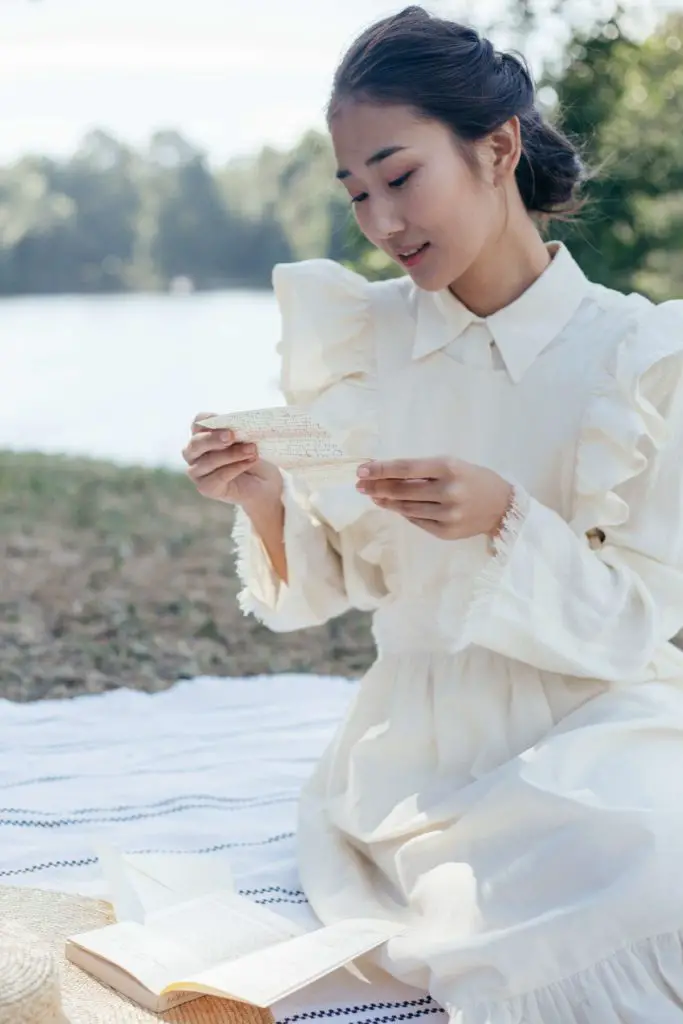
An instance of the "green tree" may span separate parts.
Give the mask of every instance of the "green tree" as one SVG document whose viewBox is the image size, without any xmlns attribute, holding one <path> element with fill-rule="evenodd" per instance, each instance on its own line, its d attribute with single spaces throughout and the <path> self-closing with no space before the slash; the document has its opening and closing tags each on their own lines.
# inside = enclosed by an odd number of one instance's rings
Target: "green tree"
<svg viewBox="0 0 683 1024">
<path fill-rule="evenodd" d="M 175 131 L 155 134 L 150 147 L 150 159 L 157 172 L 160 199 L 156 215 L 156 230 L 151 247 L 152 258 L 163 280 L 167 282 L 181 276 L 191 278 L 198 287 L 214 287 L 222 283 L 225 277 L 224 255 L 228 250 L 228 215 L 214 179 L 206 165 L 204 156 Z"/>
<path fill-rule="evenodd" d="M 585 155 L 595 174 L 586 187 L 587 207 L 576 223 L 566 225 L 560 233 L 567 239 L 587 273 L 595 280 L 624 290 L 641 289 L 660 299 L 681 293 L 683 236 L 683 140 L 679 131 L 683 118 L 683 19 L 679 17 L 668 20 L 656 33 L 640 44 L 624 37 L 618 22 L 610 21 L 592 38 L 574 38 L 566 70 L 554 83 L 566 130 L 585 141 Z"/>
<path fill-rule="evenodd" d="M 133 177 L 135 158 L 133 152 L 110 135 L 101 131 L 93 131 L 87 135 L 71 161 L 64 165 L 53 165 L 50 182 L 52 192 L 68 197 L 74 211 L 69 248 L 69 260 L 80 291 L 101 291 L 121 290 L 124 284 L 124 273 L 133 256 L 136 234 L 136 223 L 139 210 L 139 196 Z"/>
<path fill-rule="evenodd" d="M 303 259 L 338 251 L 343 242 L 344 226 L 340 223 L 338 191 L 334 177 L 334 159 L 327 136 L 311 130 L 289 151 L 281 152 L 269 147 L 264 148 L 255 158 L 231 162 L 219 175 L 228 206 L 256 218 L 266 216 L 279 223 L 294 259 Z"/>
<path fill-rule="evenodd" d="M 293 258 L 282 226 L 275 215 L 275 197 L 262 196 L 261 204 L 255 209 L 240 201 L 240 193 L 230 194 L 208 167 L 204 155 L 175 132 L 163 132 L 153 137 L 149 158 L 155 171 L 156 207 L 154 217 L 155 231 L 150 250 L 152 262 L 165 285 L 178 277 L 189 277 L 197 287 L 208 288 L 229 285 L 264 285 L 269 284 L 273 263 Z"/>
<path fill-rule="evenodd" d="M 0 290 L 5 293 L 120 290 L 124 285 L 123 274 L 134 247 L 138 206 L 137 191 L 128 174 L 131 154 L 105 133 L 95 132 L 88 135 L 73 159 L 63 164 L 44 158 L 28 158 L 0 172 Z"/>
<path fill-rule="evenodd" d="M 0 294 L 19 294 L 54 290 L 66 290 L 73 281 L 73 268 L 68 258 L 70 247 L 75 231 L 75 205 L 67 196 L 52 189 L 50 179 L 53 164 L 49 161 L 39 158 L 25 158 L 12 167 L 0 169 Z"/>
</svg>

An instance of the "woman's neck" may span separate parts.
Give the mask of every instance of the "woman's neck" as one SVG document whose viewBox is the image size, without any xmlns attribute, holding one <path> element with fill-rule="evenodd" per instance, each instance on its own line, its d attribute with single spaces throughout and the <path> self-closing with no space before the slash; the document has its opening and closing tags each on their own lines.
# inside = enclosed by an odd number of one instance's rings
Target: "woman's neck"
<svg viewBox="0 0 683 1024">
<path fill-rule="evenodd" d="M 551 261 L 551 255 L 532 221 L 527 216 L 514 232 L 510 231 L 485 250 L 465 274 L 450 286 L 450 291 L 470 310 L 477 316 L 487 317 L 509 305 L 521 296 L 544 272 Z"/>
</svg>

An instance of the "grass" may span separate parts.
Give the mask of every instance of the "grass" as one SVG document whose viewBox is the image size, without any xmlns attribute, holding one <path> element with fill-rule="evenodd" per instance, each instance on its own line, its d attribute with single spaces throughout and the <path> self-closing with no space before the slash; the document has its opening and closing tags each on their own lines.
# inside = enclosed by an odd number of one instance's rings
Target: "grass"
<svg viewBox="0 0 683 1024">
<path fill-rule="evenodd" d="M 205 674 L 225 676 L 288 671 L 357 675 L 371 662 L 373 651 L 366 617 L 352 614 L 318 629 L 277 636 L 241 614 L 235 601 L 239 585 L 234 572 L 231 508 L 199 497 L 184 474 L 166 470 L 120 467 L 104 462 L 41 454 L 0 452 L 0 558 L 4 567 L 0 601 L 0 696 L 23 700 L 96 692 L 123 685 L 157 691 L 182 678 Z"/>
</svg>

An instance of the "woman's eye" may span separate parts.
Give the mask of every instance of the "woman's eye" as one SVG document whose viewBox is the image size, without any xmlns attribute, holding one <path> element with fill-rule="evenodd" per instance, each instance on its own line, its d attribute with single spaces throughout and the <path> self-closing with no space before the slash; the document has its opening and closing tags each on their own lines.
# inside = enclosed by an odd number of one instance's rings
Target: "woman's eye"
<svg viewBox="0 0 683 1024">
<path fill-rule="evenodd" d="M 408 180 L 412 177 L 414 171 L 411 170 L 398 178 L 391 181 L 388 184 L 390 188 L 399 188 L 406 184 Z M 364 202 L 368 197 L 368 192 L 364 192 L 352 197 L 351 201 L 356 204 Z"/>
<path fill-rule="evenodd" d="M 399 188 L 405 184 L 411 177 L 414 172 L 410 171 L 392 181 L 388 184 L 392 188 Z"/>
</svg>

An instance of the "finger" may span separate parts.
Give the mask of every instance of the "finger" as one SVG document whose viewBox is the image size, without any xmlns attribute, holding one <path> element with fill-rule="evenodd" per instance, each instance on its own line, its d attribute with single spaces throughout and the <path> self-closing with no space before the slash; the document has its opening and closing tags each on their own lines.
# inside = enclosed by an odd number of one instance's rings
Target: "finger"
<svg viewBox="0 0 683 1024">
<path fill-rule="evenodd" d="M 227 437 L 223 438 L 219 432 L 202 431 L 194 434 L 189 442 L 182 452 L 182 456 L 188 464 L 192 464 L 209 452 L 214 450 L 225 449 L 232 443 Z"/>
<path fill-rule="evenodd" d="M 192 464 L 208 453 L 214 451 L 227 451 L 230 447 L 237 456 L 257 452 L 256 446 L 243 443 L 233 443 L 231 431 L 205 431 L 195 434 L 183 451 L 183 457 L 188 464 Z"/>
<path fill-rule="evenodd" d="M 227 488 L 250 467 L 250 463 L 244 459 L 242 462 L 235 463 L 230 468 L 222 467 L 218 468 L 202 477 L 198 478 L 193 475 L 192 470 L 188 470 L 188 474 L 200 491 L 216 495 L 223 489 Z"/>
<path fill-rule="evenodd" d="M 199 421 L 213 417 L 216 414 L 212 412 L 199 412 L 194 418 L 192 425 L 192 433 L 204 432 L 207 428 L 200 425 Z"/>
<path fill-rule="evenodd" d="M 358 476 L 362 479 L 374 480 L 381 479 L 438 479 L 444 476 L 446 472 L 452 468 L 452 461 L 442 458 L 426 458 L 424 459 L 407 459 L 372 461 L 365 463 L 358 468 Z"/>
<path fill-rule="evenodd" d="M 385 509 L 402 515 L 406 518 L 437 522 L 445 522 L 449 517 L 449 510 L 444 506 L 436 502 L 427 502 L 380 499 L 374 499 L 379 506 Z"/>
<path fill-rule="evenodd" d="M 246 466 L 251 464 L 258 459 L 257 453 L 245 453 L 236 450 L 238 446 L 232 447 L 219 452 L 212 452 L 208 453 L 190 465 L 189 472 L 193 479 L 202 479 L 219 469 L 226 470 L 236 465 Z"/>
<path fill-rule="evenodd" d="M 360 480 L 357 486 L 358 490 L 374 498 L 386 498 L 394 500 L 423 501 L 436 501 L 443 500 L 444 492 L 443 481 L 410 479 L 410 480 L 382 479 L 378 480 Z"/>
<path fill-rule="evenodd" d="M 443 539 L 450 535 L 447 532 L 448 528 L 445 524 L 436 522 L 429 520 L 416 517 L 407 518 L 409 522 L 419 528 L 432 535 Z"/>
</svg>

